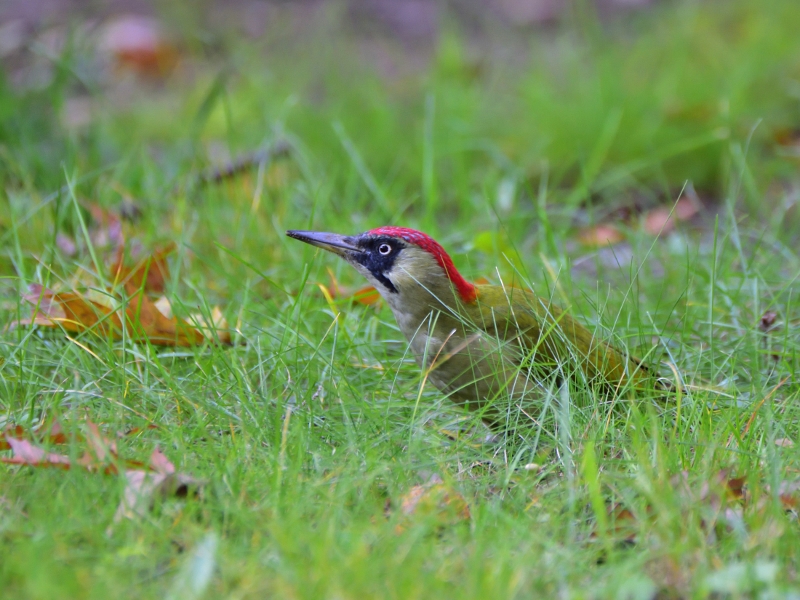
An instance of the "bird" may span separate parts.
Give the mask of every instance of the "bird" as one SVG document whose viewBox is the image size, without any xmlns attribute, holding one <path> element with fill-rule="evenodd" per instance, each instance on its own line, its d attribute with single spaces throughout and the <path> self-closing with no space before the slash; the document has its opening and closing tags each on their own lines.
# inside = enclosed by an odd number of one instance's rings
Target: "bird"
<svg viewBox="0 0 800 600">
<path fill-rule="evenodd" d="M 451 257 L 439 243 L 424 233 L 413 229 L 395 226 L 383 226 L 352 236 L 324 232 L 293 230 L 285 232 L 289 237 L 328 251 L 344 259 L 366 278 L 387 303 L 426 378 L 458 405 L 475 412 L 495 432 L 515 431 L 523 421 L 536 421 L 533 411 L 546 395 L 568 380 L 579 380 L 609 396 L 619 396 L 640 390 L 666 390 L 666 385 L 644 363 L 595 335 L 566 310 L 539 296 L 530 289 L 500 285 L 480 285 L 469 282 L 458 271 Z"/>
</svg>

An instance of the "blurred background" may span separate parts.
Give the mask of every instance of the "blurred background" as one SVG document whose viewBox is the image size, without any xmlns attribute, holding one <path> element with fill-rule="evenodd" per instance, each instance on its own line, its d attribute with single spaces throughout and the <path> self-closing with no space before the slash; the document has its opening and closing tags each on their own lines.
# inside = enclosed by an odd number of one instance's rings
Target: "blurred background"
<svg viewBox="0 0 800 600">
<path fill-rule="evenodd" d="M 674 226 L 660 207 L 677 207 L 673 219 L 689 221 L 725 202 L 791 231 L 796 226 L 800 127 L 800 5 L 796 0 L 458 0 L 252 0 L 179 2 L 43 0 L 4 0 L 0 5 L 0 175 L 5 187 L 27 197 L 59 188 L 67 172 L 82 178 L 80 194 L 114 206 L 127 197 L 162 209 L 176 204 L 176 188 L 191 196 L 188 185 L 203 169 L 228 169 L 276 143 L 291 145 L 296 161 L 268 164 L 265 185 L 273 200 L 269 216 L 294 227 L 312 222 L 320 195 L 333 216 L 346 214 L 351 231 L 391 221 L 439 227 L 454 222 L 481 229 L 489 205 L 493 216 L 529 216 L 532 230 L 546 213 L 566 227 L 579 226 L 579 239 L 589 246 L 619 239 L 618 224 L 646 227 L 654 234 Z M 239 193 L 250 204 L 257 181 L 251 176 L 241 189 L 212 192 L 212 200 L 228 202 Z M 290 224 L 281 218 L 296 208 Z"/>
</svg>

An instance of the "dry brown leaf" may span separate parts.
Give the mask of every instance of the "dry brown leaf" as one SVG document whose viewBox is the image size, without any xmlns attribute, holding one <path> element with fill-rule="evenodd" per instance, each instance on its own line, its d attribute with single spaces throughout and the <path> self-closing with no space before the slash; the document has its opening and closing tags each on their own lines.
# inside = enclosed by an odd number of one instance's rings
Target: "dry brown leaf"
<svg viewBox="0 0 800 600">
<path fill-rule="evenodd" d="M 216 306 L 212 308 L 211 316 L 207 317 L 201 313 L 197 313 L 190 316 L 191 323 L 208 339 L 212 341 L 219 340 L 219 343 L 226 345 L 232 345 L 232 338 L 227 321 L 219 307 Z"/>
<path fill-rule="evenodd" d="M 32 318 L 19 320 L 11 325 L 36 325 L 46 327 L 62 327 L 68 331 L 77 333 L 90 330 L 98 334 L 116 339 L 123 339 L 123 329 L 119 312 L 72 292 L 56 293 L 34 283 L 31 287 L 32 293 L 24 297 L 33 307 Z M 125 288 L 132 296 L 125 307 L 126 323 L 129 338 L 139 342 L 148 341 L 154 345 L 187 347 L 201 344 L 206 340 L 205 336 L 185 321 L 176 317 L 167 318 L 158 309 L 155 304 L 129 281 Z"/>
<path fill-rule="evenodd" d="M 85 295 L 74 292 L 55 292 L 36 284 L 30 285 L 30 292 L 22 297 L 32 306 L 32 317 L 13 322 L 10 326 L 31 325 L 54 328 L 60 326 L 68 332 L 78 333 L 90 330 L 99 335 L 119 340 L 125 331 L 129 339 L 139 342 L 147 341 L 155 345 L 187 347 L 203 344 L 207 340 L 213 343 L 231 344 L 231 337 L 221 312 L 217 307 L 212 311 L 211 322 L 201 319 L 202 331 L 186 321 L 173 315 L 168 301 L 163 296 L 155 302 L 147 296 L 163 293 L 169 278 L 169 268 L 165 258 L 175 250 L 175 243 L 170 243 L 141 259 L 132 267 L 125 267 L 122 247 L 118 248 L 115 262 L 111 270 L 112 279 L 124 289 L 127 298 L 121 298 L 115 303 L 113 294 L 102 295 L 92 289 Z M 110 301 L 110 306 L 89 298 L 90 293 L 101 300 Z"/>
<path fill-rule="evenodd" d="M 777 145 L 790 148 L 800 148 L 800 128 L 794 127 L 783 127 L 773 131 L 773 140 Z"/>
<path fill-rule="evenodd" d="M 598 247 L 614 245 L 624 240 L 624 235 L 618 228 L 610 224 L 600 224 L 595 226 L 584 228 L 578 234 L 578 239 L 581 244 L 588 247 Z"/>
<path fill-rule="evenodd" d="M 616 504 L 609 507 L 608 513 L 613 533 L 621 539 L 627 542 L 635 542 L 637 533 L 637 520 L 633 513 L 627 508 L 620 504 Z M 592 537 L 596 534 L 593 532 Z"/>
<path fill-rule="evenodd" d="M 63 254 L 70 257 L 75 255 L 77 251 L 77 247 L 75 241 L 69 236 L 63 233 L 58 233 L 56 237 L 56 245 Z"/>
<path fill-rule="evenodd" d="M 129 325 L 133 328 L 137 340 L 147 340 L 154 345 L 188 347 L 202 344 L 206 339 L 200 331 L 190 325 L 185 321 L 176 317 L 167 318 L 161 313 L 153 302 L 142 292 L 136 292 L 130 299 L 125 311 L 127 315 Z"/>
<path fill-rule="evenodd" d="M 400 512 L 403 518 L 396 528 L 396 532 L 400 533 L 406 529 L 412 519 L 430 519 L 440 526 L 451 526 L 470 519 L 470 512 L 468 504 L 462 495 L 450 486 L 444 483 L 439 476 L 435 475 L 426 484 L 413 486 L 403 497 L 401 501 Z"/>
<path fill-rule="evenodd" d="M 96 423 L 86 422 L 83 434 L 66 435 L 58 422 L 29 431 L 20 426 L 8 428 L 3 432 L 0 450 L 12 450 L 12 457 L 0 457 L 2 463 L 35 467 L 54 467 L 66 470 L 76 466 L 92 472 L 101 472 L 108 475 L 118 473 L 120 467 L 124 468 L 127 484 L 125 492 L 114 519 L 115 523 L 124 517 L 131 518 L 142 515 L 152 504 L 154 497 L 185 497 L 202 485 L 202 481 L 185 474 L 176 472 L 175 467 L 158 448 L 154 450 L 147 465 L 139 461 L 119 459 L 115 442 L 103 435 Z M 85 448 L 82 456 L 74 461 L 68 456 L 48 451 L 32 443 L 33 438 L 55 444 L 71 443 Z M 141 429 L 134 428 L 123 435 L 130 435 Z M 156 428 L 152 424 L 147 428 Z"/>
<path fill-rule="evenodd" d="M 379 293 L 371 286 L 365 286 L 354 291 L 340 285 L 332 270 L 328 267 L 328 273 L 330 281 L 330 285 L 318 284 L 324 296 L 332 300 L 352 298 L 357 303 L 368 306 L 377 306 L 381 303 L 382 299 Z"/>
<path fill-rule="evenodd" d="M 685 221 L 690 219 L 698 213 L 699 209 L 696 202 L 685 196 L 678 200 L 674 207 L 658 207 L 648 212 L 644 218 L 643 228 L 649 235 L 657 235 L 672 231 L 675 227 L 677 222 Z"/>
<path fill-rule="evenodd" d="M 7 441 L 7 437 L 15 438 L 19 440 L 34 439 L 38 441 L 53 444 L 61 444 L 66 443 L 67 439 L 59 422 L 54 422 L 47 425 L 43 425 L 39 427 L 29 431 L 24 428 L 20 425 L 6 428 L 2 433 L 0 440 L 0 450 L 6 450 L 11 448 Z"/>
<path fill-rule="evenodd" d="M 368 306 L 374 306 L 380 303 L 382 299 L 380 293 L 372 286 L 365 286 L 353 292 L 351 296 L 355 302 Z"/>
<path fill-rule="evenodd" d="M 7 464 L 26 465 L 37 467 L 56 467 L 68 470 L 71 466 L 71 462 L 70 458 L 64 455 L 48 452 L 40 448 L 35 446 L 29 441 L 7 436 L 5 438 L 6 445 L 12 450 L 13 454 L 12 458 L 4 457 L 0 457 L 0 461 Z"/>
<path fill-rule="evenodd" d="M 55 327 L 59 325 L 69 332 L 80 332 L 92 329 L 101 334 L 121 336 L 122 327 L 120 319 L 114 310 L 73 292 L 56 293 L 38 284 L 32 284 L 29 288 L 29 293 L 22 297 L 33 306 L 31 319 L 22 319 L 11 325 L 37 325 L 47 327 Z"/>
<path fill-rule="evenodd" d="M 92 224 L 89 229 L 89 235 L 92 245 L 97 248 L 118 248 L 124 244 L 124 237 L 122 229 L 122 223 L 119 215 L 98 204 L 90 202 L 81 202 L 82 206 L 92 215 Z"/>
<path fill-rule="evenodd" d="M 122 15 L 108 21 L 101 32 L 99 50 L 110 55 L 118 72 L 131 71 L 138 75 L 151 78 L 163 78 L 173 71 L 179 60 L 179 52 L 165 37 L 158 21 L 150 17 Z"/>
<path fill-rule="evenodd" d="M 762 316 L 759 321 L 759 330 L 765 333 L 769 331 L 773 328 L 777 318 L 777 313 L 774 311 L 766 311 Z"/>
<path fill-rule="evenodd" d="M 118 249 L 115 263 L 111 269 L 112 278 L 115 282 L 122 283 L 128 293 L 132 294 L 140 290 L 153 295 L 163 294 L 166 288 L 166 283 L 170 277 L 169 267 L 166 258 L 176 250 L 175 242 L 171 242 L 154 251 L 151 255 L 139 260 L 135 266 L 130 268 L 124 265 L 124 256 L 123 247 Z"/>
<path fill-rule="evenodd" d="M 49 426 L 27 431 L 19 425 L 4 432 L 0 450 L 11 449 L 13 454 L 11 458 L 0 458 L 0 462 L 37 467 L 53 467 L 69 469 L 73 466 L 78 466 L 91 471 L 102 471 L 107 474 L 118 473 L 116 443 L 107 439 L 101 434 L 97 425 L 91 422 L 86 422 L 84 435 L 74 434 L 68 437 L 63 431 L 59 423 L 55 422 Z M 85 447 L 83 455 L 74 461 L 68 456 L 49 452 L 38 446 L 34 445 L 33 441 L 61 444 L 69 442 Z M 140 461 L 126 461 L 125 465 L 130 468 L 141 466 Z"/>
<path fill-rule="evenodd" d="M 114 519 L 114 524 L 125 518 L 131 519 L 144 516 L 151 507 L 156 497 L 166 498 L 171 497 L 186 497 L 201 486 L 203 482 L 188 475 L 176 472 L 175 467 L 157 447 L 151 455 L 149 463 L 149 470 L 138 469 L 125 471 L 127 483 L 122 499 L 117 509 Z"/>
</svg>

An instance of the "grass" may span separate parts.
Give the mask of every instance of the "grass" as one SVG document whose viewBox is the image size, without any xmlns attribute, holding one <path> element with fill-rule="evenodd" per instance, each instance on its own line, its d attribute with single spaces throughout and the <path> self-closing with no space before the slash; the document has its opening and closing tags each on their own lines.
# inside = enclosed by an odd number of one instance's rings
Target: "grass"
<svg viewBox="0 0 800 600">
<path fill-rule="evenodd" d="M 54 75 L 43 88 L 22 91 L 4 80 L 0 87 L 0 241 L 4 324 L 25 311 L 18 294 L 30 282 L 75 286 L 75 273 L 95 273 L 105 258 L 84 233 L 83 199 L 114 207 L 129 195 L 140 205 L 143 218 L 127 232 L 147 245 L 173 238 L 180 245 L 169 295 L 184 312 L 220 304 L 244 343 L 231 348 L 163 349 L 19 328 L 3 332 L 0 347 L 0 419 L 26 425 L 51 416 L 73 429 L 88 418 L 110 434 L 153 422 L 160 427 L 118 441 L 122 455 L 145 459 L 157 443 L 179 469 L 209 481 L 199 500 L 159 502 L 144 519 L 123 522 L 107 536 L 125 481 L 86 472 L 4 467 L 0 483 L 0 587 L 8 597 L 399 597 L 703 597 L 713 592 L 734 597 L 777 597 L 797 592 L 798 524 L 773 493 L 781 481 L 797 481 L 798 440 L 798 279 L 796 161 L 773 142 L 775 131 L 798 126 L 797 2 L 778 0 L 757 7 L 746 2 L 669 4 L 626 22 L 601 25 L 584 14 L 562 30 L 515 40 L 518 62 L 480 56 L 456 24 L 447 24 L 429 65 L 389 78 L 358 59 L 358 43 L 320 26 L 299 51 L 279 24 L 263 44 L 223 37 L 223 54 L 199 60 L 206 48 L 190 46 L 186 70 L 160 85 L 113 83 L 85 75 L 86 41 L 77 36 L 50 63 Z M 663 412 L 645 403 L 611 412 L 593 402 L 584 408 L 562 397 L 553 407 L 554 427 L 518 462 L 496 448 L 442 434 L 465 416 L 423 381 L 388 310 L 325 301 L 314 283 L 328 281 L 328 267 L 345 285 L 363 285 L 347 266 L 283 236 L 290 227 L 352 232 L 387 223 L 423 228 L 447 247 L 466 276 L 510 279 L 515 272 L 640 355 L 651 351 L 672 361 L 691 391 Z M 654 239 L 630 223 L 624 245 L 589 251 L 574 242 L 576 225 L 604 220 L 621 206 L 672 203 L 689 179 L 708 207 L 700 222 Z M 237 155 L 279 138 L 291 141 L 292 156 L 217 186 L 192 187 L 191 180 L 217 153 Z M 436 475 L 470 504 L 467 521 L 422 512 L 404 520 L 398 509 L 410 489 Z M 746 477 L 750 499 L 743 512 L 716 489 L 721 469 Z M 93 102 L 93 120 L 78 130 L 63 125 L 64 109 L 77 94 Z M 617 531 L 604 506 L 616 502 L 632 511 L 629 533 Z M 67 258 L 55 241 L 58 231 L 75 237 L 78 254 Z M 766 311 L 777 312 L 777 328 L 765 334 L 757 324 Z M 401 50 L 383 42 L 399 63 Z"/>
</svg>

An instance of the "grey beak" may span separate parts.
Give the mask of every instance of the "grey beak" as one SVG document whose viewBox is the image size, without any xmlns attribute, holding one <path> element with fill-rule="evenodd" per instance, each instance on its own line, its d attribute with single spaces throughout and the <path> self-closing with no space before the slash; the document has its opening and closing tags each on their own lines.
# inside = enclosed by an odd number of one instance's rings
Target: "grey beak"
<svg viewBox="0 0 800 600">
<path fill-rule="evenodd" d="M 353 243 L 351 237 L 338 234 L 321 232 L 289 230 L 285 234 L 290 237 L 320 248 L 324 249 L 340 256 L 345 256 L 347 252 L 364 252 Z"/>
</svg>

